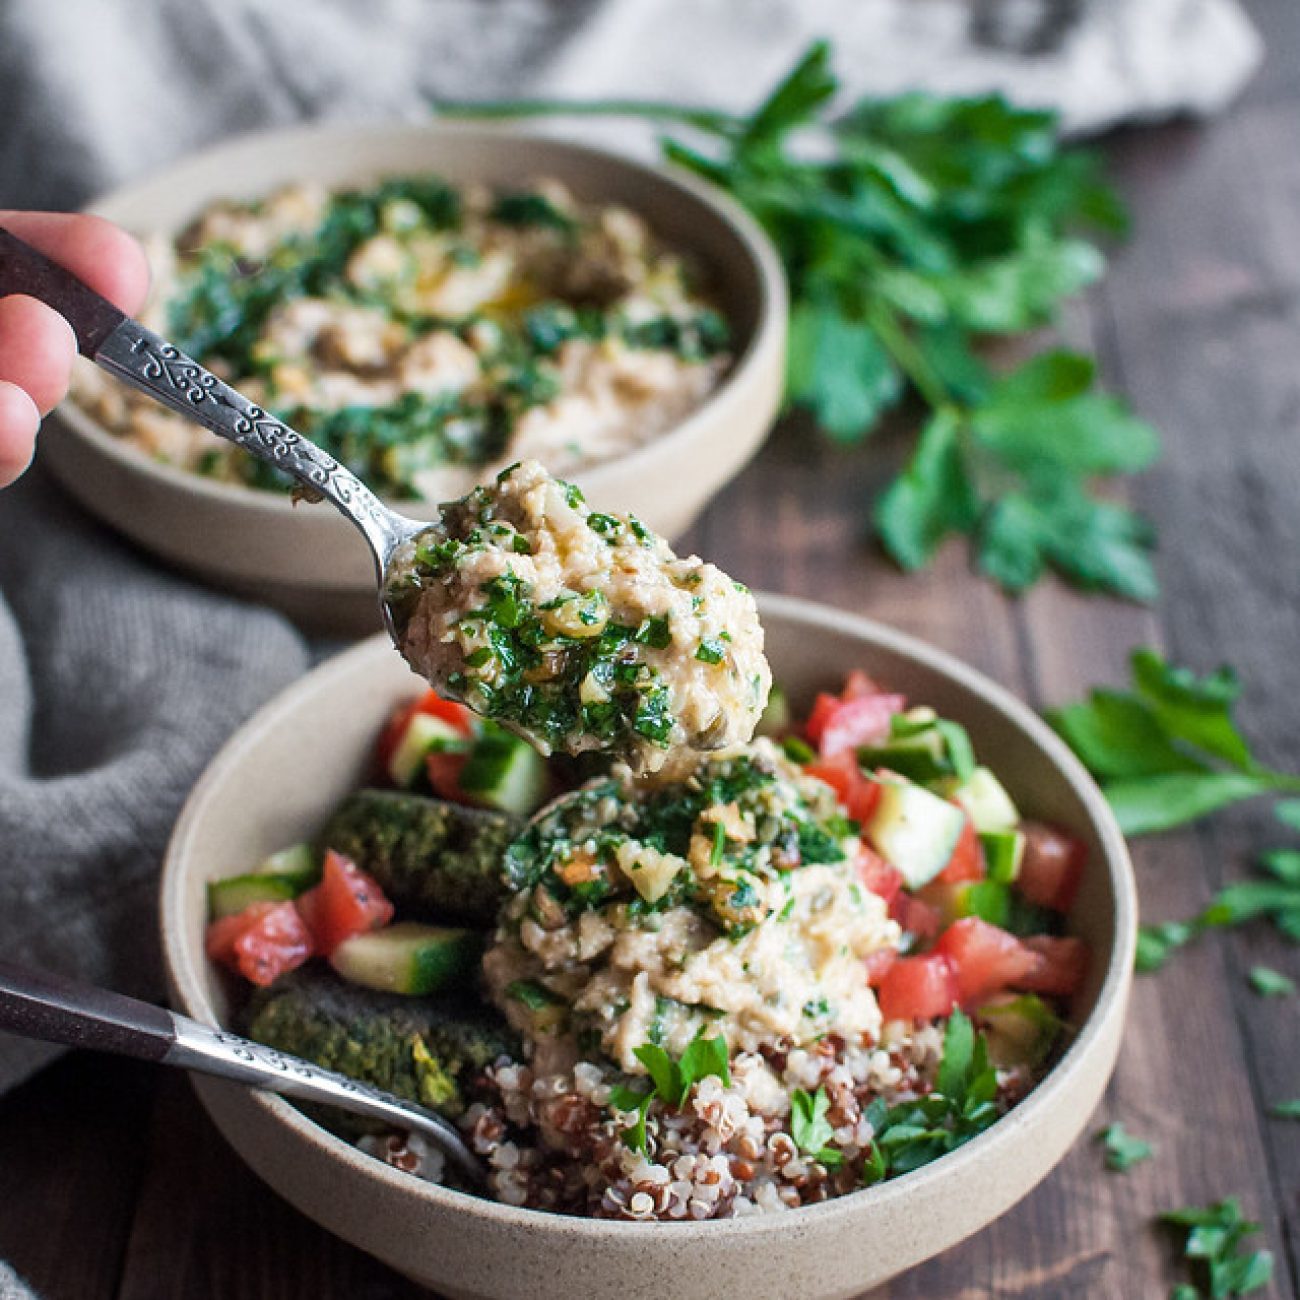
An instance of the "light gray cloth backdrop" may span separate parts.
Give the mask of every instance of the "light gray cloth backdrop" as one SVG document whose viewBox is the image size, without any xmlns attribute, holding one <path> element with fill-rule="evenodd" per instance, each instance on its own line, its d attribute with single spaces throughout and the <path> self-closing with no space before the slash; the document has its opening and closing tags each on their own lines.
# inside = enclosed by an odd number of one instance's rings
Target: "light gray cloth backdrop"
<svg viewBox="0 0 1300 1300">
<path fill-rule="evenodd" d="M 849 91 L 888 93 L 912 85 L 963 93 L 1002 88 L 1024 102 L 1058 106 L 1072 130 L 1093 130 L 1123 119 L 1215 111 L 1231 98 L 1259 59 L 1258 39 L 1231 0 L 552 0 L 4 0 L 0 13 L 0 207 L 72 207 L 110 186 L 231 133 L 308 118 L 420 119 L 431 96 L 632 94 L 747 107 L 815 35 L 832 35 Z M 304 669 L 313 651 L 281 618 L 174 578 L 87 519 L 37 471 L 0 497 L 0 955 L 151 997 L 161 994 L 153 902 L 159 857 L 180 803 L 208 757 L 245 715 Z M 53 1051 L 0 1036 L 0 1092 L 31 1074 Z M 616 141 L 640 152 L 651 147 L 648 133 L 620 126 Z M 28 1294 L 0 1264 L 0 1300 Z M 609 138 L 608 128 L 587 125 L 584 135 Z"/>
</svg>

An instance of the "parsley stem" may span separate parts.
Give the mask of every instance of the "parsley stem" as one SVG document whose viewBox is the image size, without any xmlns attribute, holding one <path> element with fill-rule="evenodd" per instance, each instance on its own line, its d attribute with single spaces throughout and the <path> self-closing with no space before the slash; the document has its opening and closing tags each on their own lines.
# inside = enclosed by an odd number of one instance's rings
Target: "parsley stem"
<svg viewBox="0 0 1300 1300">
<path fill-rule="evenodd" d="M 947 387 L 933 369 L 921 351 L 903 328 L 899 324 L 895 315 L 877 301 L 869 305 L 866 313 L 869 324 L 894 361 L 925 400 L 936 412 L 952 406 L 954 401 Z"/>
<path fill-rule="evenodd" d="M 652 100 L 622 99 L 582 101 L 537 99 L 478 101 L 440 100 L 433 106 L 440 117 L 472 120 L 477 119 L 558 116 L 597 116 L 642 118 L 665 122 L 673 121 L 714 133 L 726 133 L 743 125 L 745 119 L 718 109 L 677 105 Z"/>
</svg>

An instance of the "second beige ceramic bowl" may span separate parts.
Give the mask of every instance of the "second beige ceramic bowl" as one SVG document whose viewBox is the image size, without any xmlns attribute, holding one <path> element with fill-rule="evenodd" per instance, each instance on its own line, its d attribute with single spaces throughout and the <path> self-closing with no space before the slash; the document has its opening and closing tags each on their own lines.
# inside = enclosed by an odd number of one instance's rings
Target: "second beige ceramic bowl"
<svg viewBox="0 0 1300 1300">
<path fill-rule="evenodd" d="M 1071 1012 L 1080 1032 L 1042 1083 L 1006 1117 L 961 1149 L 915 1172 L 862 1192 L 778 1215 L 701 1223 L 643 1224 L 578 1219 L 514 1208 L 426 1184 L 372 1159 L 315 1125 L 283 1100 L 206 1078 L 193 1081 L 202 1101 L 233 1146 L 272 1187 L 320 1224 L 444 1295 L 492 1300 L 548 1300 L 616 1296 L 623 1300 L 712 1300 L 721 1295 L 778 1300 L 852 1297 L 963 1239 L 1003 1213 L 1046 1175 L 1080 1134 L 1103 1091 L 1117 1055 L 1131 978 L 1136 922 L 1134 886 L 1124 841 L 1098 789 L 1066 748 L 1030 710 L 983 677 L 936 650 L 877 624 L 792 599 L 763 597 L 760 605 L 774 671 L 800 709 L 855 667 L 966 725 L 981 755 L 997 769 L 1025 814 L 1061 823 L 1085 839 L 1091 858 L 1069 927 L 1092 946 L 1091 976 Z M 221 982 L 203 955 L 206 881 L 241 872 L 272 850 L 315 834 L 334 805 L 361 781 L 376 732 L 394 704 L 419 686 L 388 643 L 374 639 L 314 671 L 262 710 L 229 742 L 191 794 L 167 853 L 161 899 L 165 957 L 176 1008 L 210 1024 L 222 1024 L 230 1013 Z"/>
<path fill-rule="evenodd" d="M 90 209 L 134 231 L 178 232 L 205 206 L 222 197 L 255 197 L 292 181 L 318 181 L 331 186 L 368 182 L 380 176 L 431 170 L 460 183 L 520 184 L 537 177 L 556 177 L 584 200 L 622 203 L 643 215 L 668 244 L 692 251 L 704 266 L 711 291 L 734 328 L 736 361 L 718 389 L 677 427 L 630 453 L 569 475 L 602 507 L 636 514 L 670 539 L 684 531 L 712 496 L 743 466 L 764 439 L 778 410 L 784 370 L 786 292 L 779 258 L 758 226 L 723 194 L 681 173 L 670 173 L 599 150 L 514 130 L 431 123 L 364 126 L 327 125 L 253 134 L 190 157 L 148 179 L 125 186 L 94 203 Z M 41 458 L 85 506 L 149 551 L 215 585 L 275 606 L 314 630 L 353 635 L 379 628 L 372 561 L 363 540 L 329 505 L 293 506 L 285 495 L 220 483 L 161 464 L 113 437 L 70 401 L 58 408 L 58 427 L 42 439 Z M 420 519 L 433 518 L 433 503 L 405 503 L 401 510 Z"/>
</svg>

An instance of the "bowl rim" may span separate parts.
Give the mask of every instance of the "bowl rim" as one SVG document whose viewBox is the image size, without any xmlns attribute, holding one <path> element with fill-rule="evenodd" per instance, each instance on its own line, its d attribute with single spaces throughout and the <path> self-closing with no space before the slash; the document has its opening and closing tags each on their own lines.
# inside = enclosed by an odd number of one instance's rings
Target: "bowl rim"
<svg viewBox="0 0 1300 1300">
<path fill-rule="evenodd" d="M 171 173 L 199 164 L 224 165 L 235 174 L 239 156 L 262 147 L 314 146 L 325 142 L 444 138 L 544 141 L 563 152 L 597 166 L 636 175 L 648 183 L 676 191 L 680 199 L 711 211 L 748 261 L 757 293 L 757 312 L 749 341 L 702 403 L 659 435 L 627 452 L 568 471 L 599 489 L 599 476 L 616 470 L 635 476 L 650 456 L 694 437 L 723 413 L 734 392 L 760 381 L 774 351 L 782 348 L 788 308 L 788 286 L 778 252 L 757 221 L 724 191 L 682 168 L 647 162 L 618 151 L 519 125 L 451 122 L 431 118 L 426 122 L 328 122 L 240 132 L 129 180 L 90 199 L 81 211 L 110 218 L 115 206 L 141 188 L 164 182 Z M 125 467 L 210 500 L 283 517 L 295 507 L 292 495 L 213 479 L 153 458 L 114 434 L 69 396 L 58 404 L 56 414 L 78 436 Z M 383 496 L 384 503 L 415 514 L 433 511 L 438 503 L 430 499 Z"/>
<path fill-rule="evenodd" d="M 1088 1069 L 1094 1046 L 1104 1039 L 1110 1018 L 1123 1014 L 1132 977 L 1137 927 L 1136 883 L 1126 842 L 1105 798 L 1085 768 L 1047 723 L 1010 691 L 947 652 L 870 618 L 796 597 L 757 592 L 760 614 L 806 624 L 813 629 L 856 636 L 911 659 L 976 694 L 1028 735 L 1062 773 L 1080 799 L 1098 837 L 1115 902 L 1115 941 L 1092 1011 L 1048 1073 L 1012 1110 L 971 1141 L 914 1171 L 827 1201 L 792 1209 L 782 1216 L 783 1226 L 853 1214 L 868 1204 L 879 1206 L 950 1175 L 1044 1116 L 1074 1076 Z M 351 676 L 357 663 L 372 658 L 388 638 L 379 633 L 306 674 L 269 701 L 229 738 L 191 791 L 165 852 L 159 895 L 163 953 L 174 1006 L 209 1025 L 220 1027 L 199 975 L 203 948 L 165 923 L 180 898 L 182 879 L 179 865 L 206 794 L 243 761 L 244 751 L 287 713 L 298 710 L 303 691 L 333 693 L 335 680 Z M 643 1238 L 663 1231 L 660 1223 L 585 1218 L 513 1206 L 417 1179 L 372 1157 L 308 1119 L 282 1097 L 249 1090 L 248 1099 L 305 1141 L 320 1146 L 362 1178 L 415 1198 L 431 1213 L 464 1212 L 500 1229 L 557 1232 L 588 1242 Z M 771 1232 L 769 1216 L 755 1215 L 735 1219 L 679 1222 L 661 1239 L 672 1242 L 722 1232 L 750 1237 Z"/>
</svg>

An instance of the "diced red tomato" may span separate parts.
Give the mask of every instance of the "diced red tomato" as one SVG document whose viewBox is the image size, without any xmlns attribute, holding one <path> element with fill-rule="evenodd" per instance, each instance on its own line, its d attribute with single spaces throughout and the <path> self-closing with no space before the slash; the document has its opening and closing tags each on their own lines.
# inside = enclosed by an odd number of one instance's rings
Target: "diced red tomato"
<svg viewBox="0 0 1300 1300">
<path fill-rule="evenodd" d="M 906 931 L 924 941 L 935 937 L 941 929 L 941 915 L 935 907 L 906 891 L 899 891 L 890 907 L 890 915 Z"/>
<path fill-rule="evenodd" d="M 292 901 L 254 903 L 239 913 L 218 919 L 208 926 L 205 945 L 208 956 L 240 974 L 254 984 L 265 988 L 282 974 L 303 964 L 315 952 L 313 939 Z"/>
<path fill-rule="evenodd" d="M 833 788 L 848 815 L 862 825 L 869 820 L 880 797 L 880 784 L 862 772 L 852 751 L 845 750 L 830 758 L 811 763 L 804 770 L 807 774 L 822 780 Z"/>
<path fill-rule="evenodd" d="M 321 882 L 296 900 L 296 905 L 315 941 L 316 951 L 327 956 L 348 937 L 384 926 L 393 918 L 394 908 L 375 881 L 349 859 L 331 849 L 325 855 Z"/>
<path fill-rule="evenodd" d="M 1022 980 L 1038 967 L 1039 959 L 1017 937 L 976 917 L 966 917 L 951 924 L 938 939 L 934 951 L 947 957 L 952 964 L 957 998 L 963 1005 L 976 1004 L 1009 986 L 1023 987 Z"/>
<path fill-rule="evenodd" d="M 983 879 L 987 873 L 982 848 L 973 823 L 968 816 L 949 862 L 935 879 L 946 884 L 952 884 Z"/>
<path fill-rule="evenodd" d="M 878 988 L 891 969 L 899 959 L 899 954 L 895 948 L 882 948 L 868 954 L 864 959 L 867 983 L 870 987 Z"/>
<path fill-rule="evenodd" d="M 841 700 L 846 701 L 862 697 L 882 694 L 881 688 L 863 671 L 859 669 L 854 669 L 848 675 L 840 696 Z"/>
<path fill-rule="evenodd" d="M 1026 846 L 1016 883 L 1017 888 L 1028 901 L 1063 913 L 1069 911 L 1075 900 L 1087 858 L 1087 847 L 1080 841 L 1057 827 L 1035 822 L 1023 822 L 1019 828 L 1026 835 Z"/>
<path fill-rule="evenodd" d="M 902 874 L 889 864 L 865 844 L 860 844 L 856 865 L 859 878 L 867 889 L 883 898 L 890 905 L 898 895 L 902 885 Z"/>
<path fill-rule="evenodd" d="M 391 758 L 400 743 L 413 717 L 419 714 L 427 714 L 442 719 L 468 737 L 474 734 L 473 714 L 462 704 L 444 699 L 431 689 L 395 709 L 381 733 L 376 749 L 376 758 L 380 769 L 386 772 Z"/>
<path fill-rule="evenodd" d="M 826 725 L 830 717 L 840 706 L 842 702 L 838 697 L 825 692 L 819 692 L 816 697 L 804 728 L 808 740 L 815 746 L 819 745 Z"/>
<path fill-rule="evenodd" d="M 819 751 L 823 757 L 829 757 L 845 750 L 852 751 L 863 745 L 879 745 L 888 739 L 890 732 L 890 719 L 905 706 L 904 696 L 876 694 L 841 701 L 836 709 L 827 716 L 818 741 Z"/>
<path fill-rule="evenodd" d="M 1023 940 L 1023 946 L 1035 958 L 1035 964 L 1015 985 L 1022 990 L 1063 997 L 1072 996 L 1082 985 L 1087 973 L 1090 955 L 1087 944 L 1074 937 L 1031 936 Z"/>
<path fill-rule="evenodd" d="M 932 953 L 919 956 L 899 957 L 882 978 L 878 991 L 881 1012 L 886 1020 L 905 1019 L 925 1019 L 950 1014 L 957 1002 L 956 986 L 952 966 L 944 954 Z"/>
</svg>

